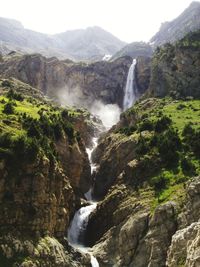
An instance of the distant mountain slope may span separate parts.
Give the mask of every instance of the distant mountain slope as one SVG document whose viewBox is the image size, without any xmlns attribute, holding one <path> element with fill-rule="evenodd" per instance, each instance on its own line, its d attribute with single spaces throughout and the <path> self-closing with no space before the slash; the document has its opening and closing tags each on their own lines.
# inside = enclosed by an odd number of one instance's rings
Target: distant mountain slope
<svg viewBox="0 0 200 267">
<path fill-rule="evenodd" d="M 0 52 L 4 53 L 8 51 L 15 50 L 20 51 L 26 53 L 40 53 L 46 56 L 56 56 L 59 58 L 69 58 L 75 60 L 84 60 L 101 59 L 106 54 L 114 54 L 126 44 L 108 32 L 98 27 L 91 27 L 84 30 L 80 30 L 66 31 L 66 32 L 54 35 L 49 35 L 25 29 L 21 23 L 15 20 L 8 19 L 4 18 L 0 18 Z"/>
<path fill-rule="evenodd" d="M 172 21 L 170 22 L 166 22 L 162 24 L 160 29 L 158 33 L 157 33 L 151 38 L 150 42 L 154 47 L 159 46 L 165 43 L 170 42 L 168 43 L 173 43 L 182 38 L 188 33 L 200 29 L 200 2 L 193 1 L 190 5 L 182 14 Z"/>
<path fill-rule="evenodd" d="M 133 58 L 135 58 L 139 56 L 150 57 L 152 56 L 153 51 L 152 47 L 147 43 L 143 42 L 134 42 L 127 45 L 120 50 L 115 54 L 113 56 L 111 59 L 112 60 L 114 60 L 120 57 L 125 56 L 129 56 Z"/>
<path fill-rule="evenodd" d="M 104 55 L 108 54 L 112 55 L 122 48 L 126 44 L 108 32 L 99 27 L 95 27 L 90 27 L 85 30 L 81 29 L 80 30 L 68 31 L 60 34 L 54 35 L 54 39 L 59 42 L 60 48 L 63 51 L 70 51 L 71 56 L 77 59 L 90 59 L 94 58 L 101 59 Z"/>
</svg>

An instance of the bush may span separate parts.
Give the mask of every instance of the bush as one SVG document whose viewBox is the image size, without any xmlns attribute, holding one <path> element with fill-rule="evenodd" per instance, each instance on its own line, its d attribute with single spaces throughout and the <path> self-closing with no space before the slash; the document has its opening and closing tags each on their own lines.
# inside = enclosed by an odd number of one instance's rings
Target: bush
<svg viewBox="0 0 200 267">
<path fill-rule="evenodd" d="M 188 158 L 184 157 L 181 161 L 181 166 L 182 170 L 185 175 L 195 175 L 196 168 L 195 167 L 195 166 Z"/>
<path fill-rule="evenodd" d="M 144 130 L 149 131 L 150 131 L 154 130 L 154 122 L 151 121 L 147 119 L 143 121 L 142 122 L 139 126 L 139 129 L 137 130 L 142 131 L 146 131 Z"/>
<path fill-rule="evenodd" d="M 30 123 L 30 124 L 29 128 L 27 130 L 27 134 L 29 137 L 33 137 L 40 138 L 41 134 L 40 135 L 40 130 L 37 123 L 33 121 Z"/>
<path fill-rule="evenodd" d="M 63 131 L 61 123 L 57 122 L 53 124 L 52 123 L 52 128 L 54 133 L 55 139 L 58 140 L 62 137 L 62 129 Z"/>
<path fill-rule="evenodd" d="M 137 130 L 136 126 L 131 126 L 129 127 L 125 127 L 121 128 L 116 132 L 122 133 L 120 134 L 124 134 L 128 136 L 129 136 L 133 134 L 133 132 Z"/>
<path fill-rule="evenodd" d="M 194 137 L 195 131 L 192 127 L 192 123 L 187 123 L 189 124 L 186 124 L 183 130 L 182 135 L 184 137 L 187 139 L 188 137 L 190 139 L 193 135 Z"/>
<path fill-rule="evenodd" d="M 136 152 L 138 155 L 142 155 L 146 154 L 149 150 L 149 145 L 146 139 L 141 136 L 138 141 L 136 149 Z"/>
<path fill-rule="evenodd" d="M 7 96 L 10 100 L 14 100 L 13 99 L 15 100 L 22 101 L 24 100 L 23 96 L 19 93 L 14 92 L 13 89 L 10 89 L 8 93 L 7 92 Z"/>
<path fill-rule="evenodd" d="M 69 123 L 63 123 L 63 128 L 65 132 L 68 136 L 71 141 L 74 137 L 74 129 L 72 124 L 68 122 Z"/>
<path fill-rule="evenodd" d="M 3 113 L 8 114 L 14 114 L 15 112 L 15 110 L 13 102 L 9 102 L 5 104 L 3 109 Z"/>
<path fill-rule="evenodd" d="M 175 165 L 177 164 L 179 160 L 179 156 L 178 151 L 180 151 L 182 147 L 181 141 L 178 135 L 178 133 L 171 128 L 164 133 L 160 135 L 159 135 L 157 143 L 158 149 L 160 156 L 164 163 L 168 165 L 169 166 Z"/>
<path fill-rule="evenodd" d="M 158 120 L 157 121 L 155 124 L 155 131 L 159 133 L 163 132 L 163 131 L 167 130 L 172 123 L 172 121 L 169 117 L 165 116 L 161 116 L 163 117 Z"/>
<path fill-rule="evenodd" d="M 9 80 L 5 80 L 2 82 L 2 86 L 5 87 L 11 87 L 11 82 Z"/>
<path fill-rule="evenodd" d="M 69 117 L 69 116 L 68 112 L 65 108 L 61 113 L 62 118 L 64 119 L 68 119 Z"/>
<path fill-rule="evenodd" d="M 3 148 L 8 148 L 12 145 L 12 141 L 13 142 L 10 134 L 6 133 L 2 133 L 1 135 L 0 133 L 0 147 Z"/>
<path fill-rule="evenodd" d="M 160 191 L 166 188 L 168 183 L 169 183 L 169 178 L 163 174 L 162 175 L 156 176 L 151 179 L 150 183 L 154 188 L 156 191 Z"/>
<path fill-rule="evenodd" d="M 191 151 L 199 158 L 200 158 L 200 129 L 195 130 L 195 129 L 192 128 L 191 123 L 188 123 L 184 128 L 182 134 L 184 138 L 184 141 Z"/>
</svg>

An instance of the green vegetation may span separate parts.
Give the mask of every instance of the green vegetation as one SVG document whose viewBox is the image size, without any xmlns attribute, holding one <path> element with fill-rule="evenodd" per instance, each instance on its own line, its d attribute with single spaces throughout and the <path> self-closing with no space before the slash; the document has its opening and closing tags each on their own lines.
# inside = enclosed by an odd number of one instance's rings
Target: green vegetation
<svg viewBox="0 0 200 267">
<path fill-rule="evenodd" d="M 137 188 L 141 188 L 146 181 L 152 187 L 155 193 L 155 197 L 152 201 L 154 209 L 160 203 L 173 199 L 182 201 L 184 198 L 184 184 L 187 180 L 196 175 L 200 172 L 200 100 L 176 101 L 169 98 L 163 99 L 150 99 L 137 104 L 122 115 L 131 121 L 136 120 L 133 126 L 121 128 L 115 131 L 127 136 L 137 136 L 136 159 L 137 163 L 133 169 L 133 178 L 132 185 Z"/>
<path fill-rule="evenodd" d="M 0 96 L 0 160 L 4 160 L 6 164 L 8 172 L 8 176 L 11 177 L 15 174 L 20 173 L 20 169 L 24 164 L 28 164 L 39 159 L 45 155 L 52 163 L 55 161 L 59 161 L 56 150 L 55 143 L 67 134 L 69 142 L 72 145 L 76 140 L 76 136 L 80 141 L 80 134 L 76 133 L 73 125 L 74 119 L 79 116 L 83 116 L 83 110 L 65 109 L 59 108 L 43 101 L 30 97 L 25 97 L 11 88 L 4 95 Z M 4 86 L 11 87 L 10 83 L 6 79 Z"/>
</svg>

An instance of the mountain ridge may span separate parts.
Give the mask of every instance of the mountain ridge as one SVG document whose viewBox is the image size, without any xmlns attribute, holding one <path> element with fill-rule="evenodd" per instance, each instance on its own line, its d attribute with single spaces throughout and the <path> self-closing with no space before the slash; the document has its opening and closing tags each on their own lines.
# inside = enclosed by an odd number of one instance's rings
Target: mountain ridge
<svg viewBox="0 0 200 267">
<path fill-rule="evenodd" d="M 0 48 L 0 52 L 4 52 L 3 46 L 7 47 L 9 51 L 15 50 L 20 51 L 24 53 L 40 53 L 48 57 L 55 56 L 61 59 L 69 58 L 73 60 L 79 60 L 102 59 L 105 54 L 113 54 L 123 47 L 126 44 L 110 33 L 101 28 L 97 26 L 91 27 L 84 29 L 71 30 L 56 34 L 51 35 L 34 31 L 24 28 L 21 22 L 11 19 L 4 18 L 0 17 L 0 39 L 1 43 Z"/>
</svg>

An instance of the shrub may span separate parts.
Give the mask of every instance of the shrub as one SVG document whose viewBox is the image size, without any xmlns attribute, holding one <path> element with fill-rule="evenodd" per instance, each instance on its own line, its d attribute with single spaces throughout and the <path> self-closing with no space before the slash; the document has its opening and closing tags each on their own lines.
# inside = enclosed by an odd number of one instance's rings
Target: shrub
<svg viewBox="0 0 200 267">
<path fill-rule="evenodd" d="M 160 156 L 164 163 L 170 166 L 175 165 L 177 164 L 179 160 L 179 156 L 178 151 L 180 151 L 182 147 L 181 141 L 178 135 L 178 133 L 171 128 L 164 132 L 163 134 L 159 135 L 157 143 L 158 149 Z"/>
<path fill-rule="evenodd" d="M 147 140 L 141 136 L 138 141 L 136 149 L 136 153 L 139 155 L 143 155 L 147 153 L 149 150 L 149 145 Z"/>
<path fill-rule="evenodd" d="M 163 174 L 161 175 L 156 176 L 151 179 L 150 183 L 154 188 L 156 191 L 160 191 L 166 188 L 168 183 L 169 183 L 169 181 L 168 177 Z"/>
<path fill-rule="evenodd" d="M 183 130 L 182 135 L 184 137 L 187 139 L 187 138 L 191 138 L 193 135 L 194 137 L 195 131 L 192 127 L 192 123 L 191 122 L 187 124 L 186 124 Z"/>
<path fill-rule="evenodd" d="M 188 158 L 184 157 L 181 161 L 181 166 L 182 170 L 185 175 L 195 175 L 196 168 L 195 167 L 195 166 Z"/>
<path fill-rule="evenodd" d="M 149 131 L 155 130 L 154 129 L 154 122 L 147 119 L 143 120 L 141 124 L 139 126 L 139 131 L 146 131 L 144 130 Z"/>
<path fill-rule="evenodd" d="M 15 112 L 14 106 L 13 102 L 9 102 L 5 104 L 3 109 L 3 113 L 8 114 L 14 114 Z"/>
<path fill-rule="evenodd" d="M 61 113 L 62 118 L 64 119 L 68 119 L 69 117 L 69 116 L 68 112 L 65 108 Z"/>
<path fill-rule="evenodd" d="M 41 134 L 40 135 L 40 130 L 36 122 L 35 121 L 31 121 L 30 125 L 27 130 L 27 134 L 29 137 L 33 137 L 40 138 Z"/>
<path fill-rule="evenodd" d="M 186 105 L 181 103 L 177 106 L 176 110 L 177 108 L 177 110 L 181 110 L 187 107 L 186 106 Z"/>
<path fill-rule="evenodd" d="M 63 123 L 63 128 L 65 132 L 68 136 L 70 140 L 74 138 L 74 129 L 72 124 L 68 122 L 69 123 Z"/>
<path fill-rule="evenodd" d="M 131 126 L 129 127 L 125 127 L 121 128 L 116 132 L 122 133 L 120 134 L 124 134 L 128 136 L 129 136 L 133 134 L 133 132 L 137 130 L 137 127 L 135 126 Z"/>
<path fill-rule="evenodd" d="M 62 137 L 62 129 L 63 131 L 61 123 L 57 122 L 53 124 L 52 123 L 52 128 L 54 133 L 55 139 L 58 140 Z"/>
<path fill-rule="evenodd" d="M 10 89 L 7 94 L 7 97 L 11 100 L 15 99 L 13 100 L 23 101 L 24 100 L 23 96 L 19 93 L 14 92 L 14 90 L 12 89 Z"/>
<path fill-rule="evenodd" d="M 162 116 L 155 124 L 155 131 L 159 133 L 163 132 L 163 131 L 167 130 L 172 123 L 172 121 L 169 117 L 165 116 Z"/>
<path fill-rule="evenodd" d="M 5 80 L 3 81 L 2 82 L 2 86 L 5 87 L 11 87 L 11 82 L 9 80 Z"/>
<path fill-rule="evenodd" d="M 2 133 L 1 135 L 0 133 L 0 147 L 3 148 L 8 148 L 12 145 L 12 141 L 13 142 L 10 134 L 6 133 Z"/>
</svg>

